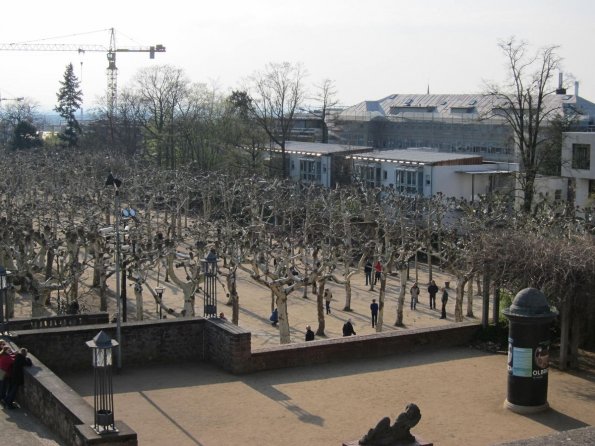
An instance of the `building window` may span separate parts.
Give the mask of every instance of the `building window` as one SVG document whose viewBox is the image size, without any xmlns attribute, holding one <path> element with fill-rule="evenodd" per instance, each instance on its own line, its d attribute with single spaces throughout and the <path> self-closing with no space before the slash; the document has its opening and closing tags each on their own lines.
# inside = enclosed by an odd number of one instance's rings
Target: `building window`
<svg viewBox="0 0 595 446">
<path fill-rule="evenodd" d="M 415 195 L 423 195 L 423 174 L 422 170 L 407 168 L 403 169 L 395 169 L 395 189 L 401 193 Z"/>
<path fill-rule="evenodd" d="M 586 170 L 590 170 L 590 144 L 572 144 L 572 168 L 575 169 Z"/>
<path fill-rule="evenodd" d="M 356 165 L 356 171 L 359 178 L 367 187 L 376 187 L 381 185 L 381 169 L 380 167 L 364 165 Z"/>
<path fill-rule="evenodd" d="M 591 199 L 595 199 L 595 180 L 589 180 L 589 198 Z"/>
<path fill-rule="evenodd" d="M 307 182 L 321 183 L 321 160 L 316 160 L 300 159 L 300 179 Z"/>
</svg>

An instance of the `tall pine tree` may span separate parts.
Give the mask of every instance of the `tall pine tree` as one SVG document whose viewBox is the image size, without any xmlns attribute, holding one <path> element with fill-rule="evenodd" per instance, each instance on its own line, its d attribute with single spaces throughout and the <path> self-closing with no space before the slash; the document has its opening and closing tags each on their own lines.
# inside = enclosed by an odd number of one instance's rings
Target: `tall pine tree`
<svg viewBox="0 0 595 446">
<path fill-rule="evenodd" d="M 64 129 L 59 135 L 59 139 L 68 147 L 76 147 L 82 130 L 75 116 L 76 111 L 79 110 L 82 102 L 82 90 L 80 90 L 80 83 L 76 76 L 75 77 L 72 62 L 66 68 L 64 75 L 64 80 L 60 82 L 61 87 L 57 94 L 58 104 L 54 110 L 66 121 L 66 125 Z"/>
</svg>

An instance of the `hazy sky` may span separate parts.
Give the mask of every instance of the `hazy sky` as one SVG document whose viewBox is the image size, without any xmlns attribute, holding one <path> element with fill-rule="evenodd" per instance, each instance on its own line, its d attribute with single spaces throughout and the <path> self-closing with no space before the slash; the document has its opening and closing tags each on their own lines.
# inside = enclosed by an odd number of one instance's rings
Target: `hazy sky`
<svg viewBox="0 0 595 446">
<path fill-rule="evenodd" d="M 71 1 L 30 0 L 26 2 L 1 2 L 0 43 L 22 42 L 94 44 L 109 45 L 109 28 L 116 28 L 118 47 L 162 44 L 168 49 L 151 61 L 146 53 L 118 54 L 118 86 L 123 88 L 141 67 L 164 64 L 182 68 L 191 81 L 215 84 L 224 92 L 239 87 L 245 78 L 269 62 L 301 62 L 309 73 L 307 81 L 311 86 L 326 78 L 335 80 L 341 104 L 348 106 L 363 100 L 379 99 L 393 93 L 425 93 L 429 84 L 431 93 L 481 93 L 485 80 L 502 80 L 505 75 L 505 62 L 497 46 L 497 41 L 514 35 L 537 47 L 556 44 L 563 59 L 563 70 L 580 81 L 580 96 L 595 102 L 595 58 L 592 47 L 595 40 L 595 2 L 591 0 L 468 0 L 292 0 L 135 1 L 131 0 Z M 53 108 L 66 65 L 72 62 L 84 93 L 84 108 L 91 108 L 99 96 L 105 94 L 107 61 L 104 53 L 0 51 L 0 95 L 4 98 L 24 96 L 37 102 L 44 108 Z"/>
</svg>

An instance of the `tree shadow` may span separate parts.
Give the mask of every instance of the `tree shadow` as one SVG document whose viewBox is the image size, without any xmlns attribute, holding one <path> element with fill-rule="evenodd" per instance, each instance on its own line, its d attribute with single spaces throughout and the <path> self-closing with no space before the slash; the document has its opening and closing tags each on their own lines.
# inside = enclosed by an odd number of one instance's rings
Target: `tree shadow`
<svg viewBox="0 0 595 446">
<path fill-rule="evenodd" d="M 248 378 L 244 379 L 244 383 L 261 394 L 272 400 L 293 414 L 302 422 L 322 427 L 324 424 L 324 419 L 317 415 L 311 413 L 299 406 L 293 403 L 291 397 L 280 391 L 264 379 L 257 378 L 253 379 Z"/>
</svg>

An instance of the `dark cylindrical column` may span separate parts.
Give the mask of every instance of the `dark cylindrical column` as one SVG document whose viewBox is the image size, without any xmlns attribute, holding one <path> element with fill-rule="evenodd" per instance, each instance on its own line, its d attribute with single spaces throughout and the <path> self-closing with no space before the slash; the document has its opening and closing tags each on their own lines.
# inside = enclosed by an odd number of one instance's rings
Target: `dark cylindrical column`
<svg viewBox="0 0 595 446">
<path fill-rule="evenodd" d="M 539 290 L 532 288 L 526 288 L 517 293 L 511 306 L 502 312 L 509 320 L 508 371 L 508 392 L 505 407 L 517 413 L 535 413 L 548 408 L 547 397 L 550 341 L 550 325 L 558 314 L 551 310 L 544 294 Z"/>
</svg>

